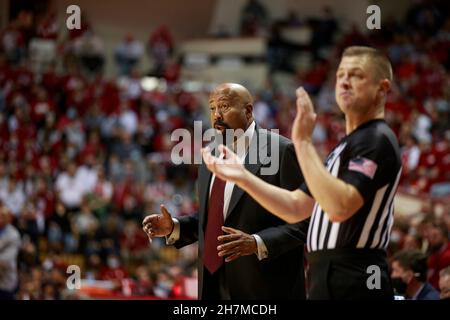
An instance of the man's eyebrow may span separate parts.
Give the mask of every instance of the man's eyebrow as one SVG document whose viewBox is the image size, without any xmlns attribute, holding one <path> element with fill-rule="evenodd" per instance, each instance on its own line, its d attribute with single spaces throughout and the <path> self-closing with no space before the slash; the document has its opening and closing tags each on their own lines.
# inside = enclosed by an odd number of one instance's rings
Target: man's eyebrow
<svg viewBox="0 0 450 320">
<path fill-rule="evenodd" d="M 360 67 L 353 67 L 348 70 L 349 71 L 365 71 Z M 341 71 L 346 69 L 341 67 L 337 69 L 336 73 L 339 73 L 337 72 Z"/>
<path fill-rule="evenodd" d="M 213 103 L 216 102 L 214 103 L 224 104 L 228 104 L 232 101 L 230 101 L 230 98 L 226 97 L 221 97 L 219 98 L 213 98 L 209 99 L 209 103 Z"/>
</svg>

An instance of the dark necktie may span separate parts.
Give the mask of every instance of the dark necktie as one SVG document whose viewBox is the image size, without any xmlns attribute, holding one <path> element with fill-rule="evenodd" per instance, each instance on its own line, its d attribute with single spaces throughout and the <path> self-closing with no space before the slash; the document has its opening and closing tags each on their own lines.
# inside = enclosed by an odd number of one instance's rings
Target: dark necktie
<svg viewBox="0 0 450 320">
<path fill-rule="evenodd" d="M 224 222 L 223 210 L 224 206 L 224 190 L 226 182 L 220 179 L 216 176 L 214 180 L 209 201 L 209 205 L 206 229 L 205 233 L 204 254 L 203 259 L 204 265 L 212 275 L 223 263 L 223 258 L 218 256 L 217 247 L 219 243 L 217 237 L 222 234 L 221 228 Z"/>
</svg>

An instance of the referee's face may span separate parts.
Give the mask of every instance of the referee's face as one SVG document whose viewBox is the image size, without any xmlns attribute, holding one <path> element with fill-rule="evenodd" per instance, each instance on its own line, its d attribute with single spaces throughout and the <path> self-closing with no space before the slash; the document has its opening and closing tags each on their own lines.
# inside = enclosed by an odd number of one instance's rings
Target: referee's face
<svg viewBox="0 0 450 320">
<path fill-rule="evenodd" d="M 344 56 L 341 61 L 336 74 L 336 86 L 335 90 L 336 100 L 340 108 L 346 115 L 366 113 L 372 108 L 376 108 L 378 103 L 377 98 L 377 93 L 380 88 L 380 83 L 374 78 L 375 70 L 365 56 Z"/>
</svg>

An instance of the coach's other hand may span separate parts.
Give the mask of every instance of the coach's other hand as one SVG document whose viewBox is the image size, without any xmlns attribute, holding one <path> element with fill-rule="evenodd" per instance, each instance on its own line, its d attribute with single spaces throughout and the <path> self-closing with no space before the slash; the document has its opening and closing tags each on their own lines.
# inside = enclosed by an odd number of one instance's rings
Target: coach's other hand
<svg viewBox="0 0 450 320">
<path fill-rule="evenodd" d="M 169 235 L 173 231 L 174 225 L 172 218 L 170 214 L 167 210 L 164 205 L 160 205 L 160 214 L 151 214 L 145 217 L 143 221 L 143 229 L 146 233 L 151 241 L 153 237 L 161 237 Z"/>
<path fill-rule="evenodd" d="M 238 258 L 238 257 L 255 254 L 257 253 L 257 243 L 255 238 L 251 235 L 245 233 L 239 230 L 228 227 L 223 226 L 222 229 L 226 234 L 218 237 L 219 243 L 222 243 L 217 247 L 218 251 L 218 255 L 225 258 L 225 262 L 230 262 Z"/>
</svg>

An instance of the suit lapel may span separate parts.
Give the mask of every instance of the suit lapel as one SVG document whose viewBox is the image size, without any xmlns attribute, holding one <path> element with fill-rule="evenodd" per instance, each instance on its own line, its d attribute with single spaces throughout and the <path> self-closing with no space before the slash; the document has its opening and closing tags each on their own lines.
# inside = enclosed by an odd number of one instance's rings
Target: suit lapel
<svg viewBox="0 0 450 320">
<path fill-rule="evenodd" d="M 244 165 L 247 170 L 252 174 L 256 175 L 261 165 L 267 161 L 267 157 L 271 157 L 269 156 L 266 150 L 268 146 L 267 132 L 263 129 L 261 129 L 256 125 L 255 131 L 250 144 L 245 160 Z M 233 189 L 225 219 L 226 221 L 231 214 L 232 214 L 233 210 L 244 193 L 244 190 L 235 185 Z M 260 155 L 262 155 L 264 159 L 260 159 Z M 261 139 L 262 135 L 265 138 Z"/>
<path fill-rule="evenodd" d="M 204 227 L 205 217 L 207 213 L 208 198 L 209 192 L 209 182 L 211 178 L 212 174 L 206 167 L 204 163 L 202 163 L 199 168 L 199 185 L 198 183 L 199 191 L 199 203 L 200 207 L 199 214 L 200 212 L 199 219 L 200 226 Z"/>
</svg>

